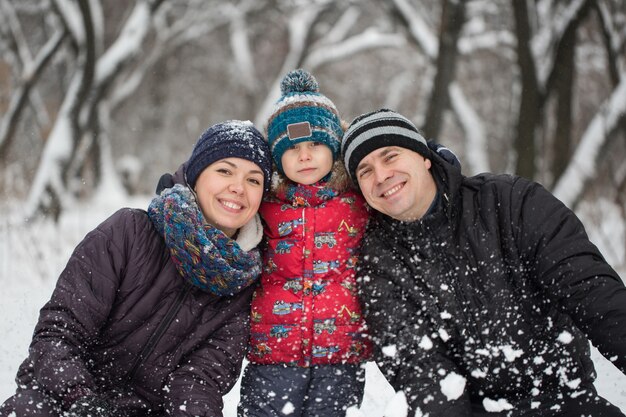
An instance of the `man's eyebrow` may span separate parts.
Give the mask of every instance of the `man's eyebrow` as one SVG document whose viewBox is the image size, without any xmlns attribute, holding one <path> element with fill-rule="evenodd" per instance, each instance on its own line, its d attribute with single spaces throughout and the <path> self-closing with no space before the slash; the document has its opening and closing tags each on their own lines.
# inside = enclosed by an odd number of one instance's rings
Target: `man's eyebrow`
<svg viewBox="0 0 626 417">
<path fill-rule="evenodd" d="M 398 151 L 398 148 L 394 146 L 390 147 L 388 147 L 386 148 L 378 154 L 378 156 L 383 157 L 387 155 L 389 153 L 396 151 Z"/>
<path fill-rule="evenodd" d="M 369 165 L 366 161 L 365 163 L 360 163 L 358 164 L 356 170 L 355 168 L 355 172 L 359 172 L 361 170 L 365 168 Z"/>
<path fill-rule="evenodd" d="M 395 147 L 386 147 L 386 148 L 373 156 L 377 158 L 383 157 L 390 153 L 398 150 L 397 147 L 393 146 Z M 364 162 L 366 163 L 360 162 L 355 171 L 356 172 L 357 172 L 363 168 L 366 167 L 371 164 Z"/>
</svg>

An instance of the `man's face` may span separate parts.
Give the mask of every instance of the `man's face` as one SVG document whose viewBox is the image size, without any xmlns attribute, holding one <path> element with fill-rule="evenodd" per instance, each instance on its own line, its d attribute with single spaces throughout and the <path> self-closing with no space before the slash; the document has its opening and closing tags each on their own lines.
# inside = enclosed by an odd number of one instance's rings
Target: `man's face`
<svg viewBox="0 0 626 417">
<path fill-rule="evenodd" d="M 436 185 L 430 171 L 432 161 L 411 150 L 402 147 L 390 146 L 377 149 L 361 160 L 356 170 L 356 176 L 360 188 L 368 204 L 374 209 L 395 219 L 403 221 L 414 221 L 420 219 L 426 212 L 430 206 L 436 194 Z"/>
</svg>

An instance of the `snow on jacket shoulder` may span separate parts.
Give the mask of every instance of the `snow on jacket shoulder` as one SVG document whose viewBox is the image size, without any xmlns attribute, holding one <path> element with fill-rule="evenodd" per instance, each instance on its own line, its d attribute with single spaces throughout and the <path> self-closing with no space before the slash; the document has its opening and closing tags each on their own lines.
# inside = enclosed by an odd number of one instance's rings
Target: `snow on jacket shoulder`
<svg viewBox="0 0 626 417">
<path fill-rule="evenodd" d="M 264 271 L 261 278 L 261 285 L 254 294 L 252 306 L 252 322 L 249 360 L 254 363 L 265 364 L 285 363 L 302 366 L 337 363 L 357 363 L 367 358 L 371 347 L 365 336 L 364 324 L 358 299 L 354 272 L 360 243 L 367 221 L 368 215 L 364 200 L 352 190 L 338 195 L 332 190 L 316 186 L 299 186 L 296 191 L 277 201 L 263 203 L 260 213 L 266 224 L 265 232 L 268 244 L 264 257 Z"/>
<path fill-rule="evenodd" d="M 42 308 L 30 349 L 30 355 L 20 368 L 17 383 L 26 386 L 40 386 L 57 398 L 63 399 L 74 386 L 83 386 L 112 396 L 112 401 L 127 411 L 132 410 L 137 413 L 162 410 L 173 416 L 221 416 L 222 398 L 238 379 L 249 331 L 249 307 L 253 289 L 247 289 L 232 297 L 221 298 L 194 288 L 179 276 L 163 240 L 156 232 L 145 211 L 136 209 L 121 209 L 88 234 L 75 250 L 59 279 L 49 302 Z"/>
</svg>

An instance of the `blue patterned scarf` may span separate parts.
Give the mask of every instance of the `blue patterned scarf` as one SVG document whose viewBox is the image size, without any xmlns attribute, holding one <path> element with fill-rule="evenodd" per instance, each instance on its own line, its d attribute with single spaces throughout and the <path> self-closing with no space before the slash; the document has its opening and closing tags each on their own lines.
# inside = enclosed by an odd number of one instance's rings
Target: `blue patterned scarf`
<svg viewBox="0 0 626 417">
<path fill-rule="evenodd" d="M 148 214 L 158 233 L 163 236 L 171 257 L 180 275 L 189 282 L 204 291 L 221 296 L 233 295 L 252 284 L 258 277 L 261 271 L 261 261 L 259 252 L 256 248 L 248 252 L 244 251 L 235 240 L 231 239 L 218 229 L 206 223 L 193 194 L 187 187 L 178 184 L 163 191 L 160 196 L 153 199 L 148 208 Z"/>
</svg>

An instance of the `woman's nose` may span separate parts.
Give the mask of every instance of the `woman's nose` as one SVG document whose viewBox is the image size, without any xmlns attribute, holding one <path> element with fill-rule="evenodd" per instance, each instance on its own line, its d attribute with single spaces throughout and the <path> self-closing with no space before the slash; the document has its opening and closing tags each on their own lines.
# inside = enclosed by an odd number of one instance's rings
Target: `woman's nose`
<svg viewBox="0 0 626 417">
<path fill-rule="evenodd" d="M 229 186 L 230 191 L 237 194 L 242 194 L 244 189 L 243 182 L 244 181 L 240 180 L 235 179 Z"/>
</svg>

